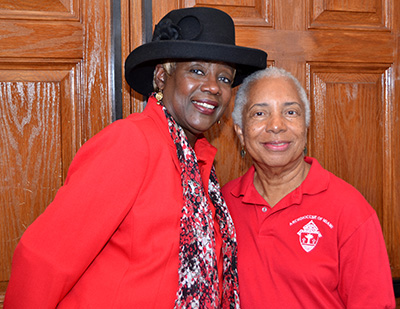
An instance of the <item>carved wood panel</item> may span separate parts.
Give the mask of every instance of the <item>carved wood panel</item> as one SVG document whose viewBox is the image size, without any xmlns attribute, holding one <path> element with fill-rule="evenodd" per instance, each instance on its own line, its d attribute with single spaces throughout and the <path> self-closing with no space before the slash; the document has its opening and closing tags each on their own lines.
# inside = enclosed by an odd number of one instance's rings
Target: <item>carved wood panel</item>
<svg viewBox="0 0 400 309">
<path fill-rule="evenodd" d="M 271 0 L 262 1 L 256 0 L 231 0 L 227 1 L 223 0 L 218 0 L 212 1 L 208 0 L 204 1 L 200 0 L 184 0 L 181 7 L 206 6 L 215 8 L 220 9 L 228 13 L 231 17 L 235 19 L 236 24 L 240 25 L 255 26 L 265 26 L 272 27 L 272 21 L 273 1 Z"/>
<path fill-rule="evenodd" d="M 394 158 L 399 156 L 395 151 L 395 136 L 400 132 L 394 129 L 396 125 L 393 115 L 393 108 L 398 105 L 393 100 L 394 98 L 390 81 L 393 77 L 393 67 L 383 64 L 345 64 L 309 63 L 308 68 L 310 79 L 310 95 L 312 110 L 312 130 L 309 140 L 309 147 L 314 156 L 318 158 L 323 166 L 359 189 L 377 212 L 384 233 L 394 275 L 398 273 L 399 266 L 398 253 L 398 242 L 393 243 L 392 235 L 397 235 L 399 218 L 398 213 L 398 205 L 395 201 L 393 194 L 397 179 L 393 175 L 394 165 Z"/>
<path fill-rule="evenodd" d="M 43 211 L 52 200 L 56 191 L 62 184 L 65 174 L 67 160 L 76 149 L 75 144 L 76 137 L 72 134 L 75 130 L 71 130 L 72 126 L 63 125 L 61 117 L 61 111 L 70 114 L 75 108 L 70 80 L 71 71 L 61 71 L 41 72 L 32 79 L 32 71 L 0 71 L 0 112 L 2 116 L 0 123 L 1 136 L 0 141 L 1 158 L 0 165 L 0 205 L 2 206 L 0 220 L 1 227 L 0 236 L 1 240 L 0 245 L 0 281 L 6 282 L 10 275 L 11 260 L 14 249 L 24 231 Z"/>
<path fill-rule="evenodd" d="M 40 70 L 31 64 L 19 64 L 1 63 L 0 68 L 0 130 L 0 151 L 1 155 L 0 166 L 0 206 L 0 221 L 1 225 L 0 236 L 0 281 L 6 283 L 10 275 L 12 254 L 21 236 L 25 230 L 43 211 L 52 200 L 58 188 L 62 185 L 70 162 L 80 144 L 77 124 L 78 98 L 74 91 L 77 86 L 78 65 L 68 64 L 43 65 Z"/>
<path fill-rule="evenodd" d="M 336 0 L 307 0 L 309 15 L 309 28 L 349 29 L 372 30 L 389 30 L 391 26 L 390 23 L 390 18 L 389 1 L 385 0 L 348 1 Z"/>
<path fill-rule="evenodd" d="M 110 1 L 90 0 L 46 0 L 42 1 L 26 0 L 8 1 L 0 1 L 0 175 L 0 308 L 3 302 L 11 267 L 11 259 L 15 246 L 26 228 L 48 205 L 65 179 L 69 165 L 79 147 L 88 139 L 111 122 L 113 87 L 111 69 L 111 16 Z"/>
<path fill-rule="evenodd" d="M 1 18 L 14 19 L 21 19 L 25 20 L 29 19 L 66 20 L 79 20 L 79 1 L 69 0 L 44 0 L 40 1 L 22 0 L 4 0 L 0 2 L 0 14 Z"/>
<path fill-rule="evenodd" d="M 391 68 L 386 65 L 372 64 L 365 65 L 341 64 L 334 65 L 326 64 L 309 64 L 310 80 L 310 95 L 312 110 L 312 130 L 308 147 L 311 152 L 318 158 L 323 166 L 341 178 L 345 179 L 359 189 L 374 208 L 383 222 L 383 211 L 392 202 L 385 199 L 387 187 L 382 186 L 386 182 L 392 180 L 385 167 L 390 165 L 391 153 L 385 150 L 392 148 L 392 141 L 388 138 L 389 134 L 388 129 L 392 124 L 390 110 L 393 105 L 391 93 L 391 89 L 386 87 L 391 76 Z"/>
</svg>

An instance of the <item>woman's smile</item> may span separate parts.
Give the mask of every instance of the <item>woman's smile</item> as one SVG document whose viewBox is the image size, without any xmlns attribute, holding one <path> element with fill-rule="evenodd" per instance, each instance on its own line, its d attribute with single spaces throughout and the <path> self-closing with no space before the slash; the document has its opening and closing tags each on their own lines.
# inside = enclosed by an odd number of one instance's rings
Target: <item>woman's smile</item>
<svg viewBox="0 0 400 309">
<path fill-rule="evenodd" d="M 215 110 L 218 106 L 218 103 L 210 100 L 192 100 L 192 102 L 197 109 L 202 113 L 209 115 L 213 114 Z"/>
<path fill-rule="evenodd" d="M 266 149 L 271 151 L 278 152 L 286 151 L 290 146 L 290 142 L 280 141 L 274 141 L 270 142 L 267 142 L 263 144 Z"/>
</svg>

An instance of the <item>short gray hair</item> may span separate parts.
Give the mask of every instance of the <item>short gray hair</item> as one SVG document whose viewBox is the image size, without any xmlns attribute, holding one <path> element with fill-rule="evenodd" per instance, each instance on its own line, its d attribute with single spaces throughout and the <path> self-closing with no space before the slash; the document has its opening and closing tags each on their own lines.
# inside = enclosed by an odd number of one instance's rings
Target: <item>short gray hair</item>
<svg viewBox="0 0 400 309">
<path fill-rule="evenodd" d="M 284 77 L 289 79 L 293 81 L 295 85 L 299 95 L 300 99 L 305 107 L 305 115 L 306 127 L 309 127 L 310 123 L 311 114 L 310 109 L 310 103 L 308 99 L 305 91 L 298 80 L 290 73 L 282 68 L 272 67 L 265 68 L 267 69 L 257 71 L 245 78 L 236 95 L 234 109 L 232 113 L 233 122 L 243 129 L 243 124 L 242 119 L 244 106 L 248 103 L 248 93 L 253 84 L 257 81 L 264 78 L 269 78 Z"/>
</svg>

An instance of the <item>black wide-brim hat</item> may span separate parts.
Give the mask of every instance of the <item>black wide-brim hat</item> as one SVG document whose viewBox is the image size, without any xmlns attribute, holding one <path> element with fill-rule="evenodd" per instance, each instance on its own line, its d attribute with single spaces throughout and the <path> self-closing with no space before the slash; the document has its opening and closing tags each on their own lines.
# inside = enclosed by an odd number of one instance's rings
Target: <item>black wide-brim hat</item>
<svg viewBox="0 0 400 309">
<path fill-rule="evenodd" d="M 146 96 L 153 92 L 153 77 L 155 66 L 160 63 L 167 61 L 184 61 L 199 60 L 223 62 L 233 65 L 236 69 L 236 74 L 232 87 L 239 85 L 245 77 L 253 72 L 266 67 L 267 54 L 262 50 L 238 46 L 235 45 L 235 30 L 232 18 L 224 12 L 218 9 L 203 7 L 194 7 L 174 10 L 170 12 L 155 26 L 152 41 L 136 48 L 128 56 L 125 63 L 125 77 L 129 85 L 136 91 Z"/>
</svg>

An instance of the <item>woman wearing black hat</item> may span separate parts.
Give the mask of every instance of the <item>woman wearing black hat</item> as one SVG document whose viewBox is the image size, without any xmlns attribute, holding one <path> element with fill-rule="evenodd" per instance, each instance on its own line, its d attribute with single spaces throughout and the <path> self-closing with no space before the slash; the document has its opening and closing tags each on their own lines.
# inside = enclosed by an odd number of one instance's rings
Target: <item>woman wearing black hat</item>
<svg viewBox="0 0 400 309">
<path fill-rule="evenodd" d="M 263 51 L 236 46 L 232 19 L 221 11 L 209 8 L 187 8 L 173 11 L 166 15 L 155 28 L 152 42 L 143 45 L 132 51 L 126 61 L 126 79 L 131 87 L 142 94 L 150 97 L 143 113 L 132 115 L 109 126 L 85 144 L 78 152 L 71 166 L 65 183 L 47 209 L 25 232 L 14 254 L 11 277 L 5 300 L 5 308 L 169 308 L 239 308 L 239 302 L 236 263 L 236 237 L 231 218 L 221 194 L 213 166 L 215 148 L 209 144 L 203 135 L 223 114 L 231 99 L 231 88 L 241 83 L 242 79 L 250 73 L 266 66 L 266 55 Z"/>
</svg>

